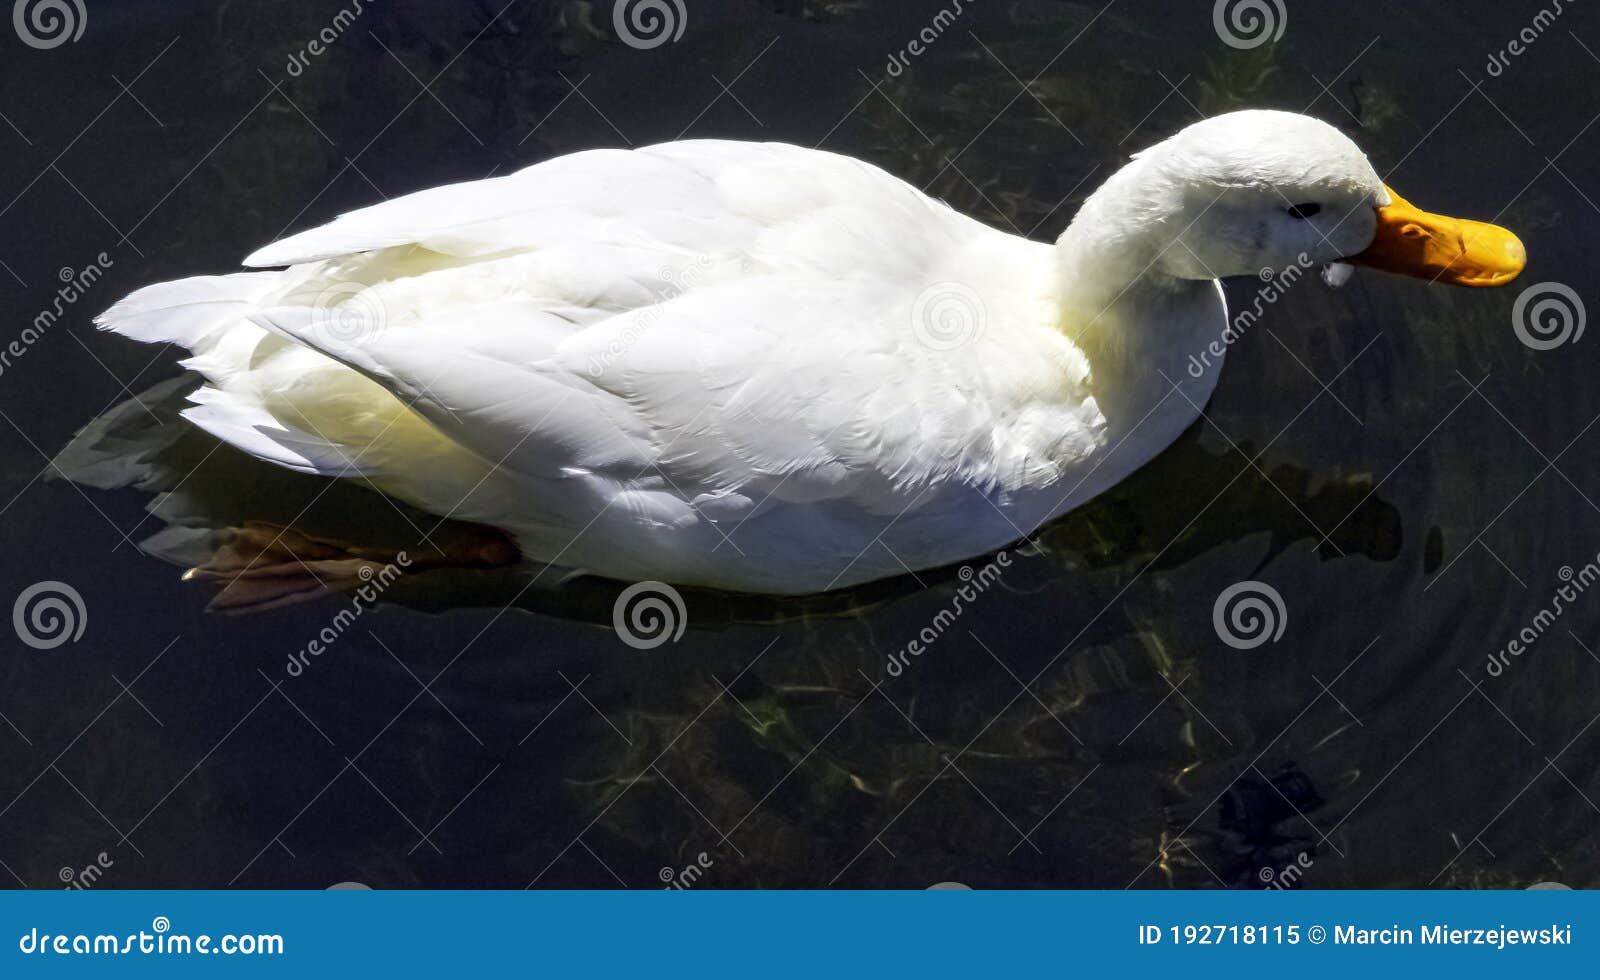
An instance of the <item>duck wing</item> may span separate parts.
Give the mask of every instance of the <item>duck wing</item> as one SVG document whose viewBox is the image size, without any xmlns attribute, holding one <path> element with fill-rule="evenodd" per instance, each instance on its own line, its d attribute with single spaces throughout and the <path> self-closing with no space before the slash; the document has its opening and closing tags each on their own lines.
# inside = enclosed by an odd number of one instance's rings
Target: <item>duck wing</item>
<svg viewBox="0 0 1600 980">
<path fill-rule="evenodd" d="M 467 516 L 527 533 L 543 520 L 567 533 L 587 515 L 613 509 L 635 528 L 691 532 L 802 501 L 845 542 L 887 514 L 927 521 L 929 538 L 948 533 L 957 488 L 999 495 L 1059 478 L 1063 461 L 1087 456 L 1100 444 L 1103 422 L 1089 394 L 1083 356 L 1054 331 L 1036 329 L 1048 317 L 1053 251 L 967 219 L 875 167 L 846 157 L 779 144 L 694 141 L 628 151 L 596 150 L 558 158 L 505 177 L 435 188 L 358 211 L 259 250 L 246 263 L 290 268 L 238 280 L 242 290 L 199 330 L 137 330 L 114 309 L 105 321 L 111 330 L 186 343 L 209 380 L 199 409 L 230 415 L 213 431 L 266 459 L 258 438 L 290 446 L 289 455 L 324 473 L 351 459 L 382 488 L 429 510 L 456 512 L 464 489 L 491 499 L 467 508 Z M 930 330 L 929 298 L 951 297 L 975 326 L 971 344 L 949 344 Z M 371 427 L 398 416 L 407 439 L 365 441 Z M 273 380 L 254 375 L 273 357 L 283 362 Z"/>
</svg>

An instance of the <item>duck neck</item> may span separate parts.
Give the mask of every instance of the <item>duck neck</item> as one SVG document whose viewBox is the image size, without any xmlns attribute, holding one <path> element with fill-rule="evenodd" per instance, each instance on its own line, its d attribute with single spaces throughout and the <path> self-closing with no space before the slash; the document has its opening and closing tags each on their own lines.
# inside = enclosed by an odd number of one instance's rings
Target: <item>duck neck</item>
<svg viewBox="0 0 1600 980">
<path fill-rule="evenodd" d="M 1219 320 L 1214 281 L 1180 278 L 1163 269 L 1163 248 L 1172 236 L 1166 231 L 1178 209 L 1163 197 L 1164 182 L 1157 177 L 1149 160 L 1143 157 L 1127 165 L 1090 196 L 1056 244 L 1061 304 L 1060 330 L 1084 352 L 1092 368 L 1097 399 L 1108 416 L 1141 410 L 1153 390 L 1158 398 L 1169 390 L 1161 373 L 1179 382 L 1189 354 L 1203 345 Z"/>
</svg>

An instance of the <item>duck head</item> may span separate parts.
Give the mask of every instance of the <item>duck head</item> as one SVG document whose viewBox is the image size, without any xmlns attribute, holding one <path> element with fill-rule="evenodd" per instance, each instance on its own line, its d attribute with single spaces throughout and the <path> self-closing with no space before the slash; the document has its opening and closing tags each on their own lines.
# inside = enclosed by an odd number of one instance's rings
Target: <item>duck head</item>
<svg viewBox="0 0 1600 980">
<path fill-rule="evenodd" d="M 1206 279 L 1255 274 L 1296 264 L 1330 266 L 1349 263 L 1453 285 L 1484 287 L 1509 283 L 1523 270 L 1526 256 L 1517 236 L 1496 225 L 1435 214 L 1417 208 L 1384 184 L 1358 146 L 1333 126 L 1307 116 L 1250 109 L 1200 121 L 1140 154 L 1087 204 L 1077 220 L 1105 223 L 1140 232 L 1153 269 L 1181 279 Z"/>
</svg>

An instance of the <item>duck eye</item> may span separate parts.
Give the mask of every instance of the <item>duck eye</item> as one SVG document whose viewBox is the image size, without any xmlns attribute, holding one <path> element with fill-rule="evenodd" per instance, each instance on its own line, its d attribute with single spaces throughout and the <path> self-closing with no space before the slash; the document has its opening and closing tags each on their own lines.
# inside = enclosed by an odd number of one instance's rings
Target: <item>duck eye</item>
<svg viewBox="0 0 1600 980">
<path fill-rule="evenodd" d="M 1322 206 L 1317 203 L 1304 203 L 1291 206 L 1285 209 L 1287 214 L 1296 219 L 1305 220 L 1317 214 L 1322 210 Z"/>
</svg>

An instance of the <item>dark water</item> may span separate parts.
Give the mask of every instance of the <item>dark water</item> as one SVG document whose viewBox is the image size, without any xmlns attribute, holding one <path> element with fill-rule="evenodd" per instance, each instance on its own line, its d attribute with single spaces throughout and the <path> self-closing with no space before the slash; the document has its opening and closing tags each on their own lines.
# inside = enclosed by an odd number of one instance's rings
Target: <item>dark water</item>
<svg viewBox="0 0 1600 980">
<path fill-rule="evenodd" d="M 896 75 L 888 60 L 935 20 L 940 4 L 688 0 L 681 39 L 642 51 L 617 41 L 608 3 L 378 3 L 292 75 L 289 62 L 341 9 L 336 3 L 90 1 L 80 40 L 38 51 L 0 29 L 0 284 L 8 342 L 55 302 L 63 279 L 99 264 L 105 275 L 0 374 L 0 538 L 6 604 L 38 581 L 66 582 L 82 595 L 87 621 L 79 641 L 37 651 L 6 634 L 0 667 L 0 883 L 46 889 L 104 857 L 96 886 L 659 887 L 663 870 L 701 863 L 697 886 L 1262 887 L 1593 885 L 1600 881 L 1600 595 L 1580 595 L 1542 620 L 1564 578 L 1600 553 L 1600 408 L 1592 337 L 1534 350 L 1512 328 L 1523 288 L 1555 281 L 1598 303 L 1591 239 L 1600 222 L 1600 23 L 1586 6 L 1567 10 L 1491 76 L 1488 58 L 1533 23 L 1538 4 L 1292 4 L 1277 43 L 1237 50 L 1218 39 L 1210 3 L 971 3 Z M 1206 423 L 1117 490 L 1054 525 L 896 678 L 884 664 L 951 605 L 961 579 L 947 572 L 825 601 L 780 604 L 688 592 L 689 632 L 650 653 L 629 649 L 608 627 L 616 587 L 581 583 L 553 590 L 479 574 L 405 583 L 295 678 L 284 667 L 344 606 L 330 600 L 240 618 L 207 613 L 208 589 L 134 546 L 165 526 L 144 511 L 154 491 L 178 489 L 166 507 L 206 526 L 297 517 L 307 532 L 406 542 L 407 522 L 369 492 L 268 471 L 170 420 L 182 390 L 123 413 L 128 465 L 142 459 L 148 486 L 106 492 L 53 479 L 46 462 L 103 410 L 171 377 L 181 356 L 94 332 L 88 318 L 140 284 L 231 267 L 257 245 L 385 196 L 508 170 L 577 149 L 713 136 L 813 143 L 874 161 L 989 222 L 1053 239 L 1088 191 L 1132 152 L 1202 115 L 1248 105 L 1306 111 L 1347 129 L 1392 184 L 1422 206 L 1503 222 L 1527 241 L 1530 268 L 1513 288 L 1470 292 L 1364 274 L 1340 292 L 1301 282 L 1234 346 Z M 1218 595 L 1247 579 L 1270 584 L 1285 604 L 1282 638 L 1244 652 L 1223 643 L 1212 621 Z M 1487 660 L 1526 627 L 1537 639 L 1494 677 Z M 1260 284 L 1241 280 L 1229 296 L 1248 305 Z"/>
</svg>

